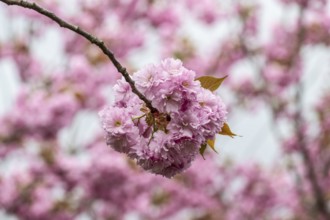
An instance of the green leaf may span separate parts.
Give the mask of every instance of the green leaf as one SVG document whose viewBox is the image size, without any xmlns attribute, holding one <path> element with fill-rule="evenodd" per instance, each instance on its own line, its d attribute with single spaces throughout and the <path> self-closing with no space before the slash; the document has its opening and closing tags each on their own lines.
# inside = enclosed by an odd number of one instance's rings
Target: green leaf
<svg viewBox="0 0 330 220">
<path fill-rule="evenodd" d="M 199 150 L 200 153 L 204 160 L 205 160 L 204 155 L 205 149 L 206 151 L 207 144 L 203 143 L 205 144 L 202 144 Z"/>
<path fill-rule="evenodd" d="M 218 153 L 215 148 L 215 140 L 214 139 L 211 139 L 207 140 L 207 143 L 214 152 Z"/>
<path fill-rule="evenodd" d="M 221 130 L 218 134 L 223 135 L 229 136 L 233 138 L 234 136 L 238 136 L 236 134 L 232 132 L 228 124 L 226 123 L 225 122 Z"/>
<path fill-rule="evenodd" d="M 213 92 L 214 91 L 218 89 L 222 83 L 227 77 L 228 76 L 226 76 L 222 78 L 218 78 L 211 76 L 203 76 L 196 79 L 196 80 L 200 81 L 202 87 L 209 90 Z"/>
</svg>

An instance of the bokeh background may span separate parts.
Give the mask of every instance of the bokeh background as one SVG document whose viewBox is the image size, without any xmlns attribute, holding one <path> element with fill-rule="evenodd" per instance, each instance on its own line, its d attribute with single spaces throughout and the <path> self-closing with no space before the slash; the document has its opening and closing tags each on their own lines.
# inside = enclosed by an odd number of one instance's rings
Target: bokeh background
<svg viewBox="0 0 330 220">
<path fill-rule="evenodd" d="M 52 21 L 32 11 L 15 6 L 0 5 L 0 175 L 0 219 L 329 219 L 330 181 L 330 55 L 329 51 L 330 35 L 330 8 L 328 0 L 219 1 L 215 0 L 198 1 L 194 0 L 170 1 L 160 0 L 120 0 L 98 1 L 81 0 L 63 1 L 35 1 L 60 17 L 77 25 L 104 40 L 125 67 L 132 73 L 147 64 L 156 63 L 167 56 L 181 59 L 186 67 L 195 71 L 198 75 L 229 76 L 217 92 L 227 104 L 229 113 L 228 121 L 233 131 L 241 136 L 233 139 L 222 136 L 217 137 L 216 148 L 219 154 L 208 151 L 205 160 L 198 158 L 186 172 L 170 180 L 143 171 L 123 155 L 116 153 L 105 144 L 97 113 L 107 103 L 113 101 L 112 86 L 120 77 L 110 61 L 94 46 L 76 34 L 59 27 Z"/>
</svg>

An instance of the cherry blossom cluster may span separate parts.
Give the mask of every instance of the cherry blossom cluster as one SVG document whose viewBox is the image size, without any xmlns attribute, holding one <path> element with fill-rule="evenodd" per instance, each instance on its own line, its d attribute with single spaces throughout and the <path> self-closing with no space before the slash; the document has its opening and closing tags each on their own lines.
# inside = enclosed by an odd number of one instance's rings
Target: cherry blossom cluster
<svg viewBox="0 0 330 220">
<path fill-rule="evenodd" d="M 136 160 L 139 165 L 155 174 L 160 174 L 167 177 L 171 177 L 176 174 L 188 168 L 198 153 L 201 145 L 209 139 L 213 139 L 216 133 L 220 131 L 226 120 L 226 108 L 220 97 L 216 96 L 211 91 L 201 87 L 201 83 L 195 79 L 195 72 L 187 69 L 183 66 L 181 61 L 173 59 L 165 59 L 160 64 L 154 65 L 149 65 L 137 72 L 132 77 L 135 82 L 136 87 L 150 100 L 152 100 L 152 104 L 158 111 L 152 112 L 144 106 L 144 103 L 133 93 L 129 84 L 124 81 L 124 79 L 119 80 L 115 86 L 116 98 L 115 103 L 111 106 L 106 107 L 99 113 L 101 118 L 103 127 L 106 132 L 106 143 L 119 152 L 125 153 Z"/>
</svg>

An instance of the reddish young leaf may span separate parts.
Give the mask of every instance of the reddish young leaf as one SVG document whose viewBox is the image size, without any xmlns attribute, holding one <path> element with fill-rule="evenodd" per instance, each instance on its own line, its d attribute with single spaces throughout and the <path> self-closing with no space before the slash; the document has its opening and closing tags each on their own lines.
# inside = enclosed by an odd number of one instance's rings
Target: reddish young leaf
<svg viewBox="0 0 330 220">
<path fill-rule="evenodd" d="M 233 138 L 234 136 L 238 136 L 236 134 L 232 132 L 228 124 L 226 123 L 225 122 L 221 130 L 218 134 L 223 135 L 229 136 Z"/>
<path fill-rule="evenodd" d="M 207 143 L 214 152 L 218 153 L 215 148 L 215 139 L 210 139 L 206 141 L 208 142 Z"/>
<path fill-rule="evenodd" d="M 199 150 L 200 153 L 204 160 L 205 160 L 204 155 L 205 149 L 206 151 L 207 144 L 202 144 Z"/>
<path fill-rule="evenodd" d="M 226 76 L 222 78 L 218 78 L 211 76 L 203 76 L 196 79 L 196 80 L 200 81 L 202 87 L 209 90 L 213 92 L 214 91 L 218 89 L 222 83 L 227 77 L 228 76 Z"/>
</svg>

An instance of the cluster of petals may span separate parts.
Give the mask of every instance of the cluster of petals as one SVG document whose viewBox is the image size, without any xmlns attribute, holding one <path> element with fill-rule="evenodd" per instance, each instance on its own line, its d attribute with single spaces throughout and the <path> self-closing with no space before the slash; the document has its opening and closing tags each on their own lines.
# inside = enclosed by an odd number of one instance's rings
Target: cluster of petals
<svg viewBox="0 0 330 220">
<path fill-rule="evenodd" d="M 201 145 L 207 142 L 208 139 L 213 139 L 221 129 L 226 120 L 226 108 L 220 97 L 217 96 L 209 90 L 202 88 L 200 82 L 195 79 L 195 72 L 187 69 L 183 66 L 181 61 L 169 58 L 156 65 L 149 65 L 134 73 L 132 77 L 138 90 L 147 98 L 158 111 L 152 113 L 139 98 L 133 93 L 129 84 L 123 79 L 118 80 L 114 88 L 116 98 L 114 103 L 110 106 L 105 107 L 100 113 L 103 128 L 106 133 L 106 138 L 107 144 L 117 151 L 125 153 L 134 160 L 144 169 L 156 174 L 171 177 L 187 169 L 198 153 Z"/>
</svg>

